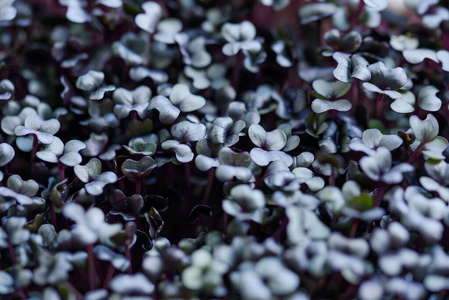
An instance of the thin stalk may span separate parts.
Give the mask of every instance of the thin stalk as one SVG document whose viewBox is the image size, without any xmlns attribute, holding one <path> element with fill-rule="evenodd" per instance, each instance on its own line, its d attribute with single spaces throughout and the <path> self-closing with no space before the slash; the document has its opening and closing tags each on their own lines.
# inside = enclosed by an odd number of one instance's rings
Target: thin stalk
<svg viewBox="0 0 449 300">
<path fill-rule="evenodd" d="M 86 250 L 88 255 L 88 274 L 89 290 L 94 290 L 95 288 L 95 259 L 93 251 L 93 244 L 89 244 L 86 246 Z"/>
<path fill-rule="evenodd" d="M 352 85 L 352 93 L 353 107 L 357 107 L 359 103 L 358 99 L 359 95 L 358 84 L 358 79 L 355 78 L 355 79 Z"/>
<path fill-rule="evenodd" d="M 336 175 L 334 171 L 334 168 L 332 168 L 332 171 L 329 177 L 329 185 L 331 186 L 335 186 Z"/>
<path fill-rule="evenodd" d="M 54 209 L 53 203 L 50 203 L 51 220 L 51 224 L 56 228 L 58 228 L 57 225 L 57 217 L 56 213 Z"/>
<path fill-rule="evenodd" d="M 378 93 L 378 96 L 376 102 L 376 117 L 379 119 L 383 118 L 383 104 L 384 94 Z"/>
<path fill-rule="evenodd" d="M 191 194 L 191 174 L 190 163 L 186 163 L 184 164 L 185 172 L 185 176 L 187 192 L 186 197 L 189 201 Z"/>
<path fill-rule="evenodd" d="M 25 294 L 23 290 L 20 288 L 19 287 L 16 291 L 17 294 L 20 299 L 24 299 L 22 300 L 28 299 L 28 298 Z"/>
<path fill-rule="evenodd" d="M 213 168 L 211 168 L 208 172 L 208 181 L 205 192 L 203 197 L 202 204 L 207 204 L 210 194 L 212 186 L 212 185 L 214 178 L 215 172 Z"/>
<path fill-rule="evenodd" d="M 145 177 L 142 177 L 141 180 L 141 188 L 142 194 L 140 195 L 144 196 L 147 195 L 147 186 L 146 182 Z"/>
<path fill-rule="evenodd" d="M 76 288 L 69 282 L 65 282 L 65 285 L 66 283 L 75 295 L 77 300 L 82 299 L 84 299 L 83 295 L 79 292 L 77 288 Z"/>
<path fill-rule="evenodd" d="M 107 290 L 110 282 L 114 274 L 115 270 L 114 266 L 111 263 L 108 269 L 106 276 L 104 281 L 103 288 Z"/>
<path fill-rule="evenodd" d="M 282 243 L 281 238 L 282 234 L 285 230 L 287 226 L 288 222 L 288 219 L 285 217 L 284 217 L 276 230 L 272 235 L 273 239 L 274 239 L 280 243 Z"/>
<path fill-rule="evenodd" d="M 228 215 L 227 213 L 223 211 L 223 233 L 225 233 L 226 235 L 228 224 Z"/>
<path fill-rule="evenodd" d="M 13 262 L 14 266 L 16 264 L 17 260 L 16 255 L 14 251 L 14 248 L 11 242 L 9 242 L 8 245 L 8 250 L 11 256 L 11 258 Z"/>
<path fill-rule="evenodd" d="M 378 188 L 375 199 L 374 203 L 374 207 L 380 207 L 380 206 L 386 186 L 385 182 L 381 181 L 380 180 L 378 187 Z"/>
<path fill-rule="evenodd" d="M 65 168 L 64 164 L 59 161 L 58 162 L 58 167 L 60 178 L 61 183 L 65 178 Z"/>
<path fill-rule="evenodd" d="M 128 270 L 128 274 L 132 274 L 132 265 L 131 250 L 129 246 L 130 245 L 127 245 L 125 251 L 125 255 L 128 260 L 129 260 L 130 264 Z"/>
<path fill-rule="evenodd" d="M 330 111 L 330 117 L 331 121 L 335 121 L 336 115 L 337 115 L 337 111 L 333 109 L 331 110 Z"/>
<path fill-rule="evenodd" d="M 354 27 L 359 17 L 362 12 L 365 5 L 365 4 L 363 0 L 359 0 L 358 6 L 355 13 L 351 15 L 350 21 L 352 29 Z"/>
<path fill-rule="evenodd" d="M 135 183 L 135 193 L 139 195 L 141 194 L 142 186 L 142 177 L 137 177 Z"/>
<path fill-rule="evenodd" d="M 240 86 L 240 80 L 241 70 L 243 62 L 243 53 L 239 52 L 235 57 L 235 64 L 233 69 L 231 83 L 235 90 L 238 91 Z"/>
<path fill-rule="evenodd" d="M 419 155 L 420 154 L 422 149 L 425 144 L 426 143 L 421 142 L 418 146 L 412 153 L 407 161 L 407 163 L 410 163 L 414 161 Z"/>
<path fill-rule="evenodd" d="M 359 219 L 354 219 L 350 229 L 349 237 L 352 238 L 356 236 L 358 226 L 359 222 Z"/>
<path fill-rule="evenodd" d="M 33 166 L 35 160 L 36 154 L 38 147 L 38 140 L 36 136 L 35 135 L 31 135 L 33 136 L 33 145 L 30 157 L 30 169 L 32 168 L 32 164 Z"/>
</svg>

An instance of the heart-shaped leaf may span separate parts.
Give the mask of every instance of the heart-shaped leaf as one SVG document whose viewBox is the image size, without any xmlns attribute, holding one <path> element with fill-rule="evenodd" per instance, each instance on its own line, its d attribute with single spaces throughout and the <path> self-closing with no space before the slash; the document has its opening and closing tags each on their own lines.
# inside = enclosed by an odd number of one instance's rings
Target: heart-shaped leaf
<svg viewBox="0 0 449 300">
<path fill-rule="evenodd" d="M 154 97 L 153 97 L 149 103 L 148 109 L 151 110 L 151 109 L 155 109 L 159 111 L 159 119 L 162 123 L 167 124 L 171 124 L 175 122 L 179 115 L 181 111 L 178 107 L 174 106 L 170 100 L 163 96 L 159 95 Z"/>
<path fill-rule="evenodd" d="M 137 161 L 130 159 L 126 159 L 123 163 L 121 167 L 122 171 L 126 177 L 131 178 L 145 177 L 146 176 L 157 166 L 152 158 L 148 156 L 144 156 L 138 161 Z"/>
<path fill-rule="evenodd" d="M 111 263 L 116 269 L 122 271 L 122 272 L 126 271 L 129 267 L 130 265 L 130 261 L 124 256 L 120 254 L 116 253 L 109 248 L 105 246 L 101 245 L 98 245 L 94 247 L 94 252 L 96 256 L 99 260 L 107 261 Z"/>
<path fill-rule="evenodd" d="M 232 188 L 230 194 L 229 199 L 223 200 L 222 205 L 225 212 L 241 220 L 251 219 L 255 213 L 265 207 L 265 197 L 263 193 L 259 190 L 253 190 L 247 185 L 238 185 Z"/>
<path fill-rule="evenodd" d="M 382 61 L 378 62 L 370 65 L 368 67 L 371 73 L 371 79 L 367 82 L 363 83 L 363 87 L 368 90 L 372 92 L 383 93 L 394 99 L 400 98 L 400 94 L 396 92 L 392 92 L 404 86 L 407 82 L 407 76 L 403 68 L 398 67 L 393 69 L 388 68 Z"/>
<path fill-rule="evenodd" d="M 412 115 L 409 120 L 410 126 L 414 134 L 416 139 L 422 143 L 426 143 L 432 140 L 438 136 L 439 130 L 439 125 L 437 120 L 432 114 L 428 114 L 425 120 L 421 120 L 417 115 Z"/>
<path fill-rule="evenodd" d="M 194 154 L 189 145 L 187 145 L 175 140 L 167 140 L 167 141 L 162 142 L 161 147 L 166 150 L 171 150 L 175 152 L 176 158 L 178 161 L 182 163 L 186 163 L 192 161 L 194 157 Z"/>
<path fill-rule="evenodd" d="M 4 187 L 0 187 L 0 196 L 7 198 L 11 198 L 17 201 L 19 204 L 24 205 L 30 205 L 34 203 L 33 199 L 26 195 L 20 194 L 9 188 Z"/>
<path fill-rule="evenodd" d="M 182 143 L 193 142 L 198 141 L 203 138 L 206 134 L 206 127 L 202 124 L 198 124 L 187 121 L 182 121 L 172 126 L 171 130 L 171 134 Z"/>
<path fill-rule="evenodd" d="M 323 113 L 332 110 L 343 112 L 349 111 L 352 107 L 352 105 L 350 101 L 344 99 L 340 100 L 331 101 L 319 99 L 315 99 L 312 103 L 311 106 L 312 110 L 316 113 Z"/>
<path fill-rule="evenodd" d="M 36 195 L 39 189 L 39 186 L 36 181 L 32 180 L 32 179 L 24 181 L 20 176 L 15 174 L 15 175 L 10 176 L 7 181 L 7 186 L 12 190 L 23 195 L 25 195 L 29 197 L 32 197 Z"/>
<path fill-rule="evenodd" d="M 117 177 L 115 173 L 108 171 L 109 172 L 102 173 L 94 178 L 93 181 L 90 182 L 85 185 L 86 190 L 90 195 L 97 196 L 102 194 L 104 188 L 107 184 L 114 183 L 117 181 Z"/>
<path fill-rule="evenodd" d="M 333 50 L 342 52 L 349 53 L 356 51 L 362 43 L 362 38 L 361 34 L 357 31 L 352 31 L 346 34 L 342 35 L 340 33 L 337 29 L 332 29 L 324 34 L 324 39 L 327 45 L 333 48 Z"/>
<path fill-rule="evenodd" d="M 157 2 L 153 1 L 149 1 L 142 4 L 142 8 L 145 13 L 139 14 L 135 17 L 135 22 L 138 27 L 147 32 L 151 34 L 155 32 L 158 23 L 162 16 L 162 11 L 161 7 Z"/>
<path fill-rule="evenodd" d="M 401 91 L 400 94 L 402 97 L 395 99 L 390 105 L 391 109 L 396 112 L 399 113 L 410 113 L 414 111 L 415 110 L 415 106 L 416 100 L 415 95 L 410 91 Z"/>
<path fill-rule="evenodd" d="M 109 201 L 114 210 L 123 213 L 135 215 L 138 214 L 143 207 L 144 201 L 141 195 L 135 194 L 129 197 L 126 197 L 121 190 L 116 189 L 110 194 Z"/>
<path fill-rule="evenodd" d="M 444 157 L 443 153 L 448 147 L 448 142 L 445 138 L 441 137 L 438 136 L 431 141 L 425 144 L 421 151 L 422 154 L 429 158 L 436 160 L 445 160 L 445 155 Z"/>
<path fill-rule="evenodd" d="M 148 280 L 146 276 L 141 273 L 136 273 L 132 275 L 121 274 L 114 277 L 110 282 L 109 287 L 116 293 L 124 295 L 132 294 L 147 295 L 153 293 L 154 289 L 154 284 Z"/>
<path fill-rule="evenodd" d="M 248 134 L 252 142 L 257 146 L 265 150 L 271 151 L 275 151 L 280 150 L 285 146 L 287 139 L 286 135 L 281 129 L 276 129 L 270 132 L 266 132 L 263 127 L 257 124 L 252 124 L 248 130 Z"/>
<path fill-rule="evenodd" d="M 170 101 L 183 112 L 191 112 L 200 109 L 207 103 L 203 97 L 191 94 L 191 93 L 187 85 L 183 84 L 176 84 L 173 88 L 170 94 Z"/>
<path fill-rule="evenodd" d="M 2 167 L 6 165 L 14 158 L 15 154 L 14 148 L 10 145 L 6 143 L 0 143 L 0 167 Z"/>
<path fill-rule="evenodd" d="M 442 103 L 441 101 L 436 95 L 439 91 L 438 89 L 433 86 L 429 85 L 430 86 L 426 86 L 422 89 L 420 91 L 418 95 L 418 106 L 422 109 L 428 111 L 438 111 L 441 107 Z"/>
<path fill-rule="evenodd" d="M 157 31 L 154 35 L 155 40 L 165 44 L 174 44 L 175 42 L 175 35 L 182 30 L 183 24 L 179 19 L 175 18 L 165 18 L 159 22 L 157 26 Z"/>
<path fill-rule="evenodd" d="M 10 80 L 6 79 L 4 79 L 0 81 L 0 101 L 3 100 L 9 100 L 14 92 L 15 88 L 13 84 Z"/>
<path fill-rule="evenodd" d="M 324 99 L 333 100 L 335 100 L 339 98 L 347 93 L 351 87 L 351 84 L 338 81 L 334 82 L 329 82 L 325 80 L 321 79 L 316 79 L 318 80 L 313 81 L 312 86 L 315 91 L 320 95 L 324 97 Z"/>
<path fill-rule="evenodd" d="M 128 146 L 124 145 L 123 146 L 128 152 L 134 155 L 139 155 L 139 154 L 148 156 L 152 155 L 156 152 L 157 146 L 156 147 L 157 140 L 157 136 L 155 140 L 151 136 L 149 137 L 140 137 L 132 139 L 129 143 Z"/>
<path fill-rule="evenodd" d="M 96 158 L 91 158 L 87 164 L 83 166 L 82 165 L 78 165 L 74 167 L 74 170 L 75 174 L 82 182 L 87 183 L 91 181 L 96 177 L 101 174 L 101 169 L 102 169 L 100 160 Z"/>
<path fill-rule="evenodd" d="M 113 85 L 106 85 L 108 86 L 104 86 L 100 87 L 94 91 L 90 94 L 89 99 L 94 100 L 100 100 L 104 98 L 104 94 L 107 92 L 110 92 L 115 90 L 117 88 Z"/>
<path fill-rule="evenodd" d="M 404 57 L 407 61 L 408 62 L 412 64 L 418 64 L 422 62 L 426 59 L 429 59 L 437 63 L 439 63 L 439 59 L 438 59 L 435 51 L 430 49 L 422 48 L 418 48 L 420 49 L 408 49 L 403 51 L 403 55 Z"/>
<path fill-rule="evenodd" d="M 367 156 L 363 157 L 360 161 L 360 166 L 364 173 L 371 179 L 377 181 L 381 180 L 382 176 L 389 171 L 392 165 L 392 159 L 390 151 L 385 148 L 381 147 L 371 156 Z"/>
<path fill-rule="evenodd" d="M 139 66 L 138 67 L 134 67 L 129 70 L 129 77 L 134 81 L 139 82 L 148 77 L 152 79 L 155 84 L 160 84 L 164 83 L 168 81 L 168 74 L 162 71 L 158 70 L 152 70 L 145 67 Z"/>
<path fill-rule="evenodd" d="M 98 88 L 103 82 L 105 77 L 103 72 L 95 71 L 92 70 L 87 73 L 79 77 L 76 82 L 76 87 L 84 91 L 92 91 Z"/>
<path fill-rule="evenodd" d="M 354 78 L 364 81 L 371 79 L 371 74 L 368 68 L 369 62 L 361 56 L 356 54 L 351 55 L 345 53 L 337 52 L 333 54 L 333 58 L 335 59 L 338 64 L 336 68 L 333 72 L 336 79 L 342 82 L 348 83 L 354 81 Z"/>
</svg>

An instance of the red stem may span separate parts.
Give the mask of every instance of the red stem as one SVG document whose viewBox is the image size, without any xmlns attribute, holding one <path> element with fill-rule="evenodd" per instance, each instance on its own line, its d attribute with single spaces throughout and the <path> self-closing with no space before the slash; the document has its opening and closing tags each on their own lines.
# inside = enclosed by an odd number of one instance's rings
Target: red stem
<svg viewBox="0 0 449 300">
<path fill-rule="evenodd" d="M 208 172 L 208 181 L 204 195 L 202 202 L 204 205 L 208 202 L 212 186 L 213 181 L 214 179 L 215 171 L 212 167 Z"/>
<path fill-rule="evenodd" d="M 233 70 L 231 82 L 232 82 L 232 85 L 237 92 L 239 90 L 240 82 L 240 78 L 242 65 L 244 57 L 242 56 L 244 56 L 242 52 L 240 52 L 236 54 L 235 59 L 235 64 Z"/>
<path fill-rule="evenodd" d="M 58 162 L 58 168 L 60 176 L 60 181 L 62 182 L 65 178 L 65 168 L 64 164 L 62 164 L 59 160 Z"/>
<path fill-rule="evenodd" d="M 378 187 L 378 188 L 375 199 L 374 203 L 374 207 L 380 207 L 380 206 L 384 192 L 385 192 L 386 184 L 384 182 L 380 181 Z"/>
<path fill-rule="evenodd" d="M 15 265 L 17 261 L 16 256 L 14 250 L 14 248 L 11 242 L 9 242 L 8 245 L 8 249 L 11 256 L 11 258 L 13 262 L 14 266 Z"/>
<path fill-rule="evenodd" d="M 111 263 L 110 265 L 107 272 L 105 280 L 104 279 L 103 289 L 108 289 L 109 283 L 111 280 L 114 274 L 115 270 L 114 266 Z"/>
<path fill-rule="evenodd" d="M 57 226 L 57 218 L 56 213 L 54 209 L 54 204 L 52 203 L 50 203 L 51 220 L 51 223 L 55 228 L 59 228 Z"/>
<path fill-rule="evenodd" d="M 142 178 L 143 177 L 137 177 L 135 182 L 136 194 L 141 195 Z"/>
<path fill-rule="evenodd" d="M 355 107 L 357 106 L 359 101 L 358 100 L 359 93 L 358 90 L 358 79 L 355 78 L 355 79 L 352 85 L 352 93 L 353 107 Z"/>
<path fill-rule="evenodd" d="M 422 148 L 426 144 L 421 142 L 418 146 L 412 153 L 407 161 L 407 163 L 412 163 L 418 156 L 421 152 Z"/>
<path fill-rule="evenodd" d="M 331 186 L 335 186 L 335 180 L 336 180 L 335 176 L 336 176 L 334 171 L 332 167 L 332 171 L 330 176 L 329 177 L 329 185 Z"/>
<path fill-rule="evenodd" d="M 35 135 L 31 135 L 33 136 L 33 145 L 30 157 L 30 169 L 32 168 L 32 164 L 33 166 L 35 160 L 36 154 L 38 147 L 38 140 L 36 136 Z"/>
<path fill-rule="evenodd" d="M 89 286 L 89 290 L 94 290 L 95 288 L 95 263 L 94 261 L 95 259 L 93 251 L 93 244 L 88 244 L 87 246 L 86 244 L 86 249 L 88 256 L 88 274 Z"/>
<path fill-rule="evenodd" d="M 353 15 L 352 13 L 350 20 L 351 26 L 352 29 L 354 27 L 359 17 L 362 12 L 365 5 L 364 1 L 363 0 L 359 0 L 358 6 L 356 11 Z"/>
<path fill-rule="evenodd" d="M 187 191 L 187 195 L 186 196 L 187 200 L 189 200 L 191 195 L 191 176 L 190 163 L 186 163 L 185 165 L 184 163 L 185 171 L 185 178 Z"/>
<path fill-rule="evenodd" d="M 352 238 L 356 236 L 359 220 L 360 219 L 354 219 L 350 229 L 349 237 L 351 237 Z"/>
<path fill-rule="evenodd" d="M 377 119 L 383 119 L 384 116 L 382 108 L 383 108 L 383 104 L 384 94 L 378 93 L 378 96 L 376 102 L 376 115 Z"/>
<path fill-rule="evenodd" d="M 130 264 L 128 270 L 128 274 L 132 274 L 132 265 L 131 250 L 129 245 L 127 245 L 125 251 L 125 255 L 128 260 L 129 260 Z"/>
</svg>

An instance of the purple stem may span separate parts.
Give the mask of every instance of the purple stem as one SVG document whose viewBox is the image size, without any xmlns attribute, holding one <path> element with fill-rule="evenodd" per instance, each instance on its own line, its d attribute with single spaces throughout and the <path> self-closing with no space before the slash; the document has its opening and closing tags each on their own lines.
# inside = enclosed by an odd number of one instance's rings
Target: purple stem
<svg viewBox="0 0 449 300">
<path fill-rule="evenodd" d="M 136 190 L 136 194 L 140 195 L 141 194 L 142 178 L 143 177 L 137 177 L 136 179 L 135 186 Z"/>
<path fill-rule="evenodd" d="M 240 79 L 241 71 L 243 60 L 243 53 L 240 52 L 236 54 L 235 59 L 235 64 L 233 70 L 231 82 L 232 82 L 232 85 L 237 92 L 239 89 L 240 83 Z"/>
<path fill-rule="evenodd" d="M 213 168 L 211 168 L 208 172 L 208 181 L 204 195 L 202 202 L 204 205 L 208 202 L 212 186 L 212 185 L 214 178 L 215 172 Z"/>
<path fill-rule="evenodd" d="M 332 171 L 330 176 L 329 177 L 329 185 L 331 186 L 335 186 L 335 180 L 336 180 L 335 176 L 336 176 L 334 171 L 332 167 Z"/>
<path fill-rule="evenodd" d="M 353 238 L 356 235 L 359 222 L 359 219 L 354 219 L 350 229 L 349 237 Z"/>
<path fill-rule="evenodd" d="M 422 149 L 425 144 L 426 143 L 421 142 L 418 146 L 412 153 L 407 161 L 407 163 L 412 163 L 415 159 L 416 161 L 416 159 L 421 152 Z"/>
<path fill-rule="evenodd" d="M 359 101 L 358 100 L 359 95 L 358 86 L 358 79 L 355 78 L 355 79 L 352 86 L 352 94 L 353 102 L 353 106 L 357 106 Z"/>
<path fill-rule="evenodd" d="M 186 163 L 184 164 L 185 170 L 185 178 L 186 182 L 187 192 L 186 198 L 189 200 L 190 199 L 191 191 L 191 174 L 190 163 Z"/>
<path fill-rule="evenodd" d="M 384 191 L 385 193 L 386 184 L 384 182 L 380 181 L 378 187 L 378 188 L 375 199 L 374 203 L 374 207 L 380 207 L 381 202 L 383 197 Z"/>
<path fill-rule="evenodd" d="M 147 186 L 146 182 L 145 177 L 142 177 L 141 180 L 141 188 L 142 194 L 140 195 L 144 196 L 147 195 Z"/>
<path fill-rule="evenodd" d="M 362 12 L 365 5 L 364 1 L 363 0 L 359 0 L 358 6 L 356 11 L 355 13 L 351 15 L 350 21 L 352 29 L 354 27 L 359 17 Z"/>
<path fill-rule="evenodd" d="M 111 263 L 108 269 L 105 280 L 104 279 L 103 289 L 108 289 L 109 283 L 111 280 L 114 274 L 115 270 L 114 266 Z"/>
<path fill-rule="evenodd" d="M 223 231 L 226 235 L 228 224 L 228 215 L 227 213 L 223 211 Z"/>
<path fill-rule="evenodd" d="M 59 228 L 57 226 L 57 218 L 56 213 L 54 209 L 54 204 L 52 203 L 50 203 L 51 220 L 51 223 L 55 228 Z"/>
<path fill-rule="evenodd" d="M 58 162 L 58 167 L 60 178 L 61 183 L 65 178 L 65 168 L 64 164 L 59 161 Z"/>
<path fill-rule="evenodd" d="M 383 109 L 383 104 L 384 94 L 378 93 L 378 96 L 376 102 L 376 117 L 379 119 L 383 118 L 383 112 L 382 107 Z"/>
<path fill-rule="evenodd" d="M 130 261 L 130 264 L 128 270 L 128 274 L 132 274 L 132 262 L 131 253 L 131 249 L 129 245 L 127 245 L 125 250 L 125 254 L 126 258 Z"/>
<path fill-rule="evenodd" d="M 30 169 L 32 168 L 32 164 L 33 166 L 35 160 L 36 154 L 38 147 L 38 141 L 37 136 L 33 135 L 32 134 L 33 138 L 33 145 L 30 157 Z"/>
<path fill-rule="evenodd" d="M 281 243 L 281 238 L 282 234 L 285 230 L 287 226 L 288 222 L 288 219 L 285 217 L 284 217 L 276 230 L 273 234 L 272 237 L 277 241 L 280 243 Z"/>
<path fill-rule="evenodd" d="M 88 244 L 87 246 L 86 244 L 86 249 L 88 256 L 88 274 L 89 286 L 89 290 L 94 290 L 95 288 L 95 263 L 94 261 L 95 259 L 93 251 L 93 244 Z"/>
<path fill-rule="evenodd" d="M 8 249 L 11 256 L 11 258 L 13 262 L 14 266 L 15 265 L 17 261 L 13 246 L 11 242 L 9 242 L 8 245 Z"/>
</svg>

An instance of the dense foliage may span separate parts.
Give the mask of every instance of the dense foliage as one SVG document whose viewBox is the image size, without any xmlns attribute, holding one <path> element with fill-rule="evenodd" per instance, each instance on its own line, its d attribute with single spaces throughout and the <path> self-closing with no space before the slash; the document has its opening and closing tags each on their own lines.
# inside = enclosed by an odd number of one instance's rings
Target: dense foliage
<svg viewBox="0 0 449 300">
<path fill-rule="evenodd" d="M 448 162 L 449 4 L 446 0 L 405 0 L 403 11 L 388 9 L 388 0 L 330 0 L 326 1 L 252 0 L 215 1 L 207 0 L 175 0 L 157 1 L 127 0 L 0 0 L 0 219 L 0 297 L 12 299 L 149 299 L 187 298 L 242 299 L 447 299 L 449 287 L 449 168 Z"/>
</svg>

